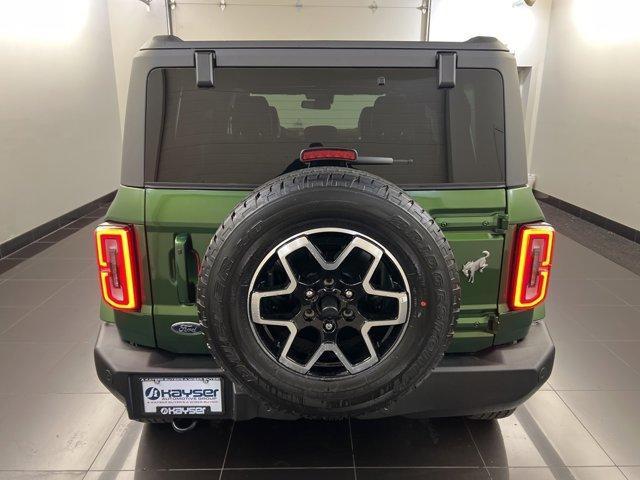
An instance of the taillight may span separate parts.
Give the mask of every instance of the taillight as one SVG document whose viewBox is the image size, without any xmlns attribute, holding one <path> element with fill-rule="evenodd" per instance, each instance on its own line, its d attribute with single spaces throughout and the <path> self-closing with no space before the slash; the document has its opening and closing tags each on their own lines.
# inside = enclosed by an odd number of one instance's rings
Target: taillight
<svg viewBox="0 0 640 480">
<path fill-rule="evenodd" d="M 300 156 L 300 162 L 307 162 L 325 160 L 352 161 L 356 161 L 358 157 L 357 151 L 352 149 L 338 148 L 321 148 L 316 147 L 307 149 L 301 151 Z"/>
<path fill-rule="evenodd" d="M 548 289 L 554 242 L 554 230 L 549 224 L 533 224 L 520 226 L 518 234 L 515 262 L 513 266 L 510 292 L 509 296 L 510 308 L 514 310 L 519 310 L 532 308 L 544 301 Z"/>
<path fill-rule="evenodd" d="M 132 227 L 127 225 L 103 224 L 96 227 L 95 236 L 100 287 L 103 299 L 109 305 L 117 310 L 136 311 L 140 309 L 140 303 L 135 252 L 134 232 Z"/>
</svg>

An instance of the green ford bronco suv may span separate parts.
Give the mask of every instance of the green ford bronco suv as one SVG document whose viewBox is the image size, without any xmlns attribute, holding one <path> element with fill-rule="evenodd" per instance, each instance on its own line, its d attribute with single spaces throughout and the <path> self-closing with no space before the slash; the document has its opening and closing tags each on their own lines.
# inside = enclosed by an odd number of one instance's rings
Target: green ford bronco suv
<svg viewBox="0 0 640 480">
<path fill-rule="evenodd" d="M 103 384 L 126 405 L 130 419 L 171 423 L 183 429 L 202 418 L 372 418 L 397 415 L 496 418 L 507 415 L 545 382 L 553 366 L 554 348 L 541 317 L 549 281 L 554 235 L 526 183 L 526 162 L 521 102 L 515 61 L 504 45 L 492 38 L 475 38 L 463 43 L 386 42 L 188 42 L 166 35 L 149 41 L 134 58 L 126 116 L 121 187 L 95 235 L 103 322 L 95 350 L 96 369 Z"/>
</svg>

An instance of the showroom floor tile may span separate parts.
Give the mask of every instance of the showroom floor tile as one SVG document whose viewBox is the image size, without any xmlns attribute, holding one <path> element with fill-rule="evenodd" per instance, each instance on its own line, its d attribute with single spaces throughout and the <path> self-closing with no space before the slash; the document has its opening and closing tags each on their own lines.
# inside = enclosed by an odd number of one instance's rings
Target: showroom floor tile
<svg viewBox="0 0 640 480">
<path fill-rule="evenodd" d="M 540 391 L 521 407 L 512 416 L 493 422 L 469 422 L 470 430 L 487 467 L 539 467 L 586 466 L 612 466 L 613 462 L 557 394 L 552 391 Z"/>
<path fill-rule="evenodd" d="M 234 427 L 225 464 L 228 468 L 268 468 L 307 467 L 352 467 L 353 463 L 348 420 L 328 422 L 305 420 L 290 422 L 260 419 L 248 422 L 238 422 Z"/>
<path fill-rule="evenodd" d="M 351 420 L 354 451 L 354 459 L 356 467 L 429 467 L 484 466 L 483 460 L 475 444 L 466 422 L 460 419 L 443 419 L 417 420 L 405 418 L 391 418 L 378 420 Z"/>
<path fill-rule="evenodd" d="M 551 211 L 560 232 L 546 322 L 557 345 L 556 365 L 549 382 L 510 417 L 493 422 L 474 422 L 461 419 L 422 420 L 401 418 L 365 421 L 320 422 L 312 421 L 282 422 L 263 420 L 201 424 L 189 434 L 177 435 L 168 426 L 130 422 L 122 405 L 111 396 L 95 377 L 92 350 L 99 324 L 93 255 L 92 230 L 105 212 L 103 208 L 0 261 L 0 479 L 80 480 L 221 479 L 228 480 L 405 479 L 618 480 L 639 480 L 640 476 L 640 311 L 638 304 L 640 277 L 630 270 L 636 256 L 627 243 L 617 245 L 627 253 L 607 253 L 608 259 L 563 234 L 563 230 L 580 240 L 580 231 L 592 231 L 578 219 L 563 218 L 561 211 Z M 606 246 L 611 250 L 616 238 L 608 236 Z"/>
<path fill-rule="evenodd" d="M 144 424 L 129 421 L 125 413 L 117 422 L 99 454 L 95 458 L 90 469 L 96 471 L 199 469 L 203 470 L 220 469 L 224 463 L 233 425 L 230 421 L 218 423 L 211 422 L 201 424 L 188 435 L 176 435 L 169 425 L 159 424 Z"/>
<path fill-rule="evenodd" d="M 490 469 L 489 471 L 493 480 L 627 480 L 621 470 L 615 467 L 556 467 L 554 468 L 520 468 L 498 469 Z"/>
</svg>

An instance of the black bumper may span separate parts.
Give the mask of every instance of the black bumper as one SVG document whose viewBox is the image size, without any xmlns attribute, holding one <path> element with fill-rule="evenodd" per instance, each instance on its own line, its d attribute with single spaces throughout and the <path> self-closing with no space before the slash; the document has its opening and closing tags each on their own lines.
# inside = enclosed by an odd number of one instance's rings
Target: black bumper
<svg viewBox="0 0 640 480">
<path fill-rule="evenodd" d="M 442 362 L 425 381 L 389 408 L 366 416 L 372 418 L 402 415 L 418 415 L 431 417 L 468 415 L 514 408 L 531 396 L 549 377 L 553 365 L 555 349 L 544 322 L 535 322 L 526 338 L 516 344 L 494 348 L 474 354 L 446 355 Z M 241 420 L 257 417 L 286 419 L 291 417 L 264 408 L 226 377 L 224 370 L 209 355 L 179 355 L 160 350 L 134 346 L 122 341 L 114 325 L 103 323 L 95 349 L 95 361 L 98 375 L 103 384 L 127 406 L 129 417 L 133 419 L 157 418 L 156 414 L 143 414 L 140 379 L 151 377 L 222 377 L 224 410 L 220 417 Z"/>
</svg>

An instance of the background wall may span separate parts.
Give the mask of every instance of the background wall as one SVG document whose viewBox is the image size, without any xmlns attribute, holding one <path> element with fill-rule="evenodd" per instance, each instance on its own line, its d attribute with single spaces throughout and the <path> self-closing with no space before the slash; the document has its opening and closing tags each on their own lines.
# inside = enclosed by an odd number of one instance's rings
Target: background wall
<svg viewBox="0 0 640 480">
<path fill-rule="evenodd" d="M 7 1 L 0 19 L 0 62 L 11 66 L 0 75 L 0 86 L 7 100 L 3 107 L 8 114 L 0 116 L 0 157 L 6 165 L 0 183 L 0 243 L 113 190 L 118 186 L 121 142 L 132 58 L 142 44 L 154 35 L 167 33 L 165 0 L 152 0 L 149 7 L 136 0 L 68 0 L 61 2 L 31 0 L 27 2 Z M 177 0 L 172 14 L 175 33 L 184 39 L 306 39 L 419 40 L 424 36 L 427 16 L 415 0 L 353 0 L 346 4 L 341 0 L 306 0 L 297 7 L 293 1 L 237 0 L 223 8 L 214 0 Z M 534 8 L 515 6 L 511 0 L 432 0 L 430 39 L 436 40 L 463 40 L 476 35 L 496 35 L 509 45 L 525 68 L 523 78 L 526 120 L 533 117 L 538 91 L 537 84 L 544 54 L 550 0 L 539 0 Z M 46 80 L 32 73 L 35 64 L 38 72 L 46 72 Z"/>
<path fill-rule="evenodd" d="M 538 176 L 536 189 L 636 229 L 640 229 L 640 197 L 638 193 L 638 182 L 640 178 L 640 96 L 637 89 L 640 84 L 640 29 L 637 24 L 640 17 L 640 3 L 636 0 L 612 0 L 605 3 L 592 0 L 563 0 L 553 2 L 548 43 L 532 159 L 532 169 Z"/>
<path fill-rule="evenodd" d="M 131 61 L 139 47 L 154 34 L 167 34 L 164 0 L 152 0 L 149 9 L 138 0 L 32 0 L 26 2 L 4 1 L 0 23 L 0 86 L 3 96 L 0 120 L 0 243 L 115 189 L 119 180 L 121 140 Z M 640 203 L 634 180 L 640 177 L 640 162 L 636 161 L 640 138 L 640 97 L 632 94 L 640 79 L 640 62 L 636 61 L 640 38 L 636 20 L 640 15 L 640 3 L 636 0 L 555 0 L 538 0 L 532 9 L 515 0 L 432 0 L 430 40 L 463 40 L 476 35 L 491 35 L 502 39 L 515 54 L 519 64 L 527 140 L 532 171 L 538 175 L 538 189 L 635 228 L 640 228 Z M 305 0 L 297 9 L 293 0 L 236 0 L 222 9 L 218 0 L 177 0 L 172 14 L 176 34 L 185 39 L 324 39 L 419 40 L 424 33 L 426 17 L 415 0 Z"/>
<path fill-rule="evenodd" d="M 309 39 L 342 40 L 420 40 L 422 12 L 416 7 L 420 2 L 416 0 L 363 0 L 308 0 L 300 1 L 300 7 L 295 7 L 295 0 L 284 1 L 264 0 L 231 0 L 225 8 L 221 9 L 216 0 L 177 0 L 173 13 L 175 34 L 186 40 L 214 39 L 219 40 Z"/>
<path fill-rule="evenodd" d="M 167 34 L 166 11 L 164 0 L 153 0 L 148 8 L 141 2 L 137 0 L 107 0 L 110 25 L 114 67 L 121 127 L 124 128 L 124 122 L 129 81 L 130 77 L 132 59 L 144 43 L 154 36 Z"/>
<path fill-rule="evenodd" d="M 547 38 L 552 0 L 537 0 L 533 7 L 529 7 L 523 2 L 500 0 L 432 0 L 432 8 L 429 35 L 429 40 L 440 41 L 462 41 L 475 36 L 494 36 L 504 42 L 515 55 L 519 67 L 523 102 L 524 124 L 529 159 L 535 133 L 535 118 L 539 102 L 540 88 L 547 45 Z"/>
<path fill-rule="evenodd" d="M 109 22 L 106 0 L 69 0 L 65 2 L 34 0 L 27 2 L 3 2 L 0 20 L 0 89 L 2 93 L 0 123 L 0 243 L 31 229 L 114 190 L 118 186 L 121 137 Z"/>
</svg>

